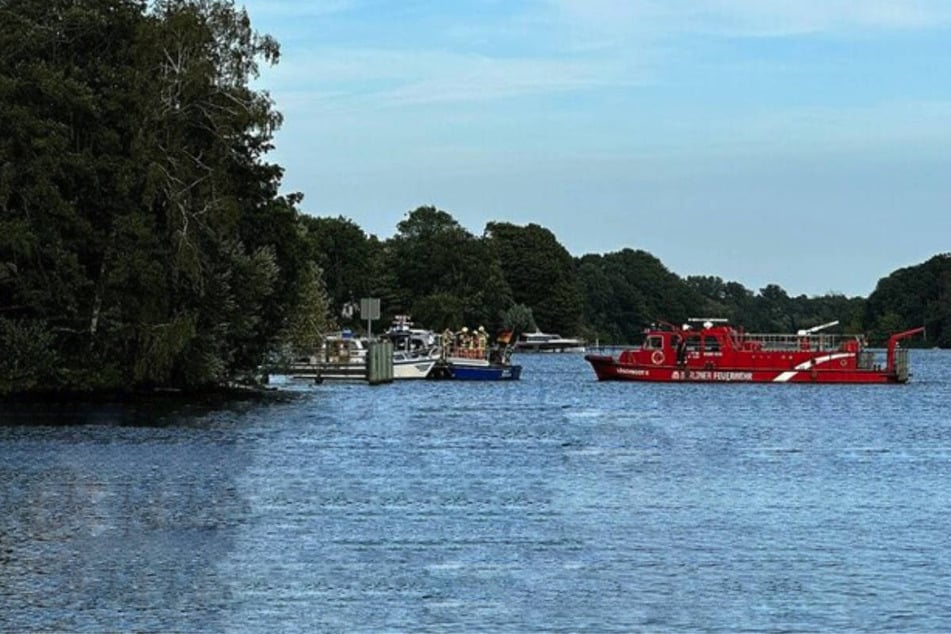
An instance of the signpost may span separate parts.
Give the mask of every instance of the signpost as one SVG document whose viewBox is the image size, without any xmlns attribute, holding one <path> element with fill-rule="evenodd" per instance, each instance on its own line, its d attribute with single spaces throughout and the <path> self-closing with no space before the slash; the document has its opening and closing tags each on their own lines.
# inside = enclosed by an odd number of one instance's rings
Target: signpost
<svg viewBox="0 0 951 634">
<path fill-rule="evenodd" d="M 367 320 L 367 324 L 368 338 L 372 338 L 372 320 L 379 319 L 380 317 L 380 298 L 360 298 L 360 309 L 361 317 Z"/>
</svg>

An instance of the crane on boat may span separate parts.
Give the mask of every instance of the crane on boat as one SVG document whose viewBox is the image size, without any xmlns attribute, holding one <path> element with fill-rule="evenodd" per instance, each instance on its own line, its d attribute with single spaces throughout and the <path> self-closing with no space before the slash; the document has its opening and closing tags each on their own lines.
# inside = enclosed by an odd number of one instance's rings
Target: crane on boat
<svg viewBox="0 0 951 634">
<path fill-rule="evenodd" d="M 835 320 L 830 322 L 812 327 L 808 329 L 802 329 L 797 331 L 797 336 L 807 336 L 828 328 L 835 326 L 839 324 L 839 320 Z"/>
</svg>

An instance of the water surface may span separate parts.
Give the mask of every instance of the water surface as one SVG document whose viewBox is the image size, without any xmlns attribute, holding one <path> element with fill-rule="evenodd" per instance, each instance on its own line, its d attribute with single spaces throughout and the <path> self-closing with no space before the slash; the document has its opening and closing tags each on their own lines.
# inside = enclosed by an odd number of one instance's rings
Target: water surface
<svg viewBox="0 0 951 634">
<path fill-rule="evenodd" d="M 912 351 L 913 381 L 905 386 L 646 385 L 598 383 L 580 355 L 519 355 L 525 369 L 518 383 L 405 382 L 384 386 L 286 384 L 292 397 L 264 403 L 156 403 L 133 406 L 7 405 L 0 412 L 0 631 L 520 631 L 951 631 L 951 493 L 951 422 L 947 414 L 949 351 Z"/>
</svg>

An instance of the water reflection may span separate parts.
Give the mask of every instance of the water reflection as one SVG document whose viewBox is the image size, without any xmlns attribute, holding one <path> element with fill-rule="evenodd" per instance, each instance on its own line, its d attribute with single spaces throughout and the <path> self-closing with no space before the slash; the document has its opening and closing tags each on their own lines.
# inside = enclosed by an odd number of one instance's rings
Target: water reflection
<svg viewBox="0 0 951 634">
<path fill-rule="evenodd" d="M 175 404 L 153 407 L 117 405 L 103 407 L 37 404 L 8 406 L 0 416 L 0 480 L 2 576 L 0 580 L 0 612 L 3 622 L 17 630 L 72 631 L 131 630 L 221 630 L 220 616 L 230 600 L 229 581 L 218 572 L 218 564 L 231 552 L 242 520 L 249 512 L 249 502 L 239 496 L 236 480 L 249 463 L 247 447 L 223 430 L 241 416 L 241 408 L 222 411 Z"/>
</svg>

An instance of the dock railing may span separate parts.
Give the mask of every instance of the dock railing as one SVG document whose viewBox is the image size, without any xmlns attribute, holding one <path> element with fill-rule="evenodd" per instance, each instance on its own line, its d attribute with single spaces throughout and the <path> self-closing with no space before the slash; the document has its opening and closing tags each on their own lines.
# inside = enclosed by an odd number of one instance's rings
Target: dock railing
<svg viewBox="0 0 951 634">
<path fill-rule="evenodd" d="M 359 381 L 375 385 L 393 382 L 394 377 L 393 364 L 393 344 L 388 341 L 375 341 L 370 343 L 365 354 L 355 357 L 334 352 L 321 351 L 314 355 L 289 364 L 283 371 L 295 378 L 311 379 L 319 383 L 326 381 Z"/>
</svg>

